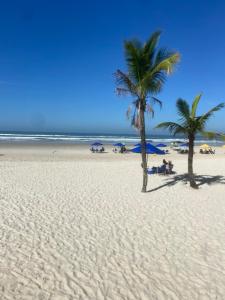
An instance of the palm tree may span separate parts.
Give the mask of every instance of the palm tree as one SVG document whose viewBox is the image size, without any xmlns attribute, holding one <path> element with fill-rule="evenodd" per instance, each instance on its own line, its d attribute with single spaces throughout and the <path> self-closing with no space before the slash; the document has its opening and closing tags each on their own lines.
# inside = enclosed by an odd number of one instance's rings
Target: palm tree
<svg viewBox="0 0 225 300">
<path fill-rule="evenodd" d="M 161 104 L 161 102 L 153 96 L 159 93 L 162 89 L 162 87 L 168 75 L 172 73 L 174 66 L 179 60 L 179 53 L 169 51 L 165 48 L 157 49 L 157 45 L 160 37 L 161 32 L 157 31 L 151 35 L 151 37 L 143 44 L 137 40 L 125 41 L 124 47 L 125 49 L 125 57 L 128 71 L 126 73 L 119 70 L 115 72 L 117 88 L 116 90 L 119 95 L 129 95 L 134 98 L 133 105 L 133 114 L 131 124 L 140 131 L 142 155 L 143 182 L 142 192 L 146 192 L 148 175 L 147 174 L 146 139 L 145 126 L 145 112 L 149 112 L 153 114 L 154 112 L 152 105 L 155 103 Z M 128 116 L 131 111 L 130 107 L 128 110 Z"/>
<path fill-rule="evenodd" d="M 200 99 L 201 99 L 201 94 L 196 96 L 192 104 L 192 106 L 190 109 L 188 102 L 182 99 L 178 99 L 176 103 L 177 110 L 180 117 L 180 123 L 171 122 L 167 122 L 161 123 L 155 127 L 158 128 L 164 128 L 168 130 L 175 135 L 178 134 L 183 134 L 187 137 L 189 142 L 188 163 L 188 176 L 191 188 L 197 188 L 193 171 L 193 163 L 194 143 L 197 132 L 209 138 L 213 138 L 217 136 L 222 136 L 221 134 L 214 132 L 205 131 L 205 127 L 207 122 L 212 116 L 216 112 L 223 108 L 225 105 L 225 103 L 221 103 L 211 109 L 206 113 L 202 115 L 196 115 L 196 113 Z"/>
</svg>

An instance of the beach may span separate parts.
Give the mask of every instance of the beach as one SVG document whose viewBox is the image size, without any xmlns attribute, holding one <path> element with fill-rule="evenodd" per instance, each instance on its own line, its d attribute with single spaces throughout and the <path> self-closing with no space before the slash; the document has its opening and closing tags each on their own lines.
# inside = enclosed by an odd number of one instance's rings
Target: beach
<svg viewBox="0 0 225 300">
<path fill-rule="evenodd" d="M 225 149 L 216 146 L 216 155 L 199 154 L 199 148 L 195 147 L 194 170 L 198 177 L 199 190 L 191 189 L 184 179 L 187 171 L 187 154 L 179 154 L 172 150 L 169 155 L 161 156 L 149 155 L 148 162 L 149 167 L 161 165 L 163 158 L 173 161 L 175 174 L 169 175 L 149 175 L 148 194 L 141 193 L 142 175 L 140 155 L 132 153 L 118 154 L 112 153 L 112 146 L 105 145 L 106 153 L 91 153 L 88 145 L 26 144 L 1 143 L 0 149 L 0 299 L 5 300 L 13 299 L 22 300 L 35 299 L 39 300 L 110 299 L 122 299 L 126 300 L 149 299 L 224 299 L 225 291 L 225 197 Z"/>
</svg>

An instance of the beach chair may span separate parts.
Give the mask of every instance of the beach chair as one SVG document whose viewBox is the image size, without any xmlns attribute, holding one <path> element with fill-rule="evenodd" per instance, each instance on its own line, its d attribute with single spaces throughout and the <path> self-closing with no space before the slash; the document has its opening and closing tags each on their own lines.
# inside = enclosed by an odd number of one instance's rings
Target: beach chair
<svg viewBox="0 0 225 300">
<path fill-rule="evenodd" d="M 155 167 L 151 167 L 153 168 L 148 168 L 147 170 L 147 174 L 151 175 L 152 174 L 157 174 L 157 169 L 159 168 Z"/>
<path fill-rule="evenodd" d="M 155 174 L 155 173 L 152 168 L 150 169 L 148 169 L 147 172 L 148 175 Z"/>
</svg>

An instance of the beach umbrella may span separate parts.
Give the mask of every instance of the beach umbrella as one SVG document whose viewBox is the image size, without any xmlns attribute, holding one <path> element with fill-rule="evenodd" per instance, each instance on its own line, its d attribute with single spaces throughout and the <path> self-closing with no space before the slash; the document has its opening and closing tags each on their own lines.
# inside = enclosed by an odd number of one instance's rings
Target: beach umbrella
<svg viewBox="0 0 225 300">
<path fill-rule="evenodd" d="M 95 142 L 90 145 L 92 146 L 102 146 L 103 144 L 99 142 Z"/>
<path fill-rule="evenodd" d="M 204 144 L 199 147 L 202 149 L 207 149 L 211 147 L 208 145 L 208 144 Z"/>
<path fill-rule="evenodd" d="M 160 148 L 163 147 L 167 147 L 167 145 L 162 143 L 160 143 L 155 146 Z"/>
<path fill-rule="evenodd" d="M 141 143 L 138 143 L 133 146 L 135 147 L 141 146 Z M 151 144 L 149 143 L 153 141 L 151 141 L 147 142 L 146 141 L 146 145 Z"/>
<path fill-rule="evenodd" d="M 188 147 L 186 146 L 181 146 L 180 145 L 179 150 L 188 150 Z"/>
<path fill-rule="evenodd" d="M 181 147 L 188 147 L 189 145 L 189 143 L 185 143 L 180 146 Z"/>
<path fill-rule="evenodd" d="M 123 147 L 125 145 L 121 143 L 115 143 L 117 144 L 113 144 L 113 146 L 118 147 Z"/>
<path fill-rule="evenodd" d="M 165 153 L 165 152 L 156 147 L 149 143 L 147 144 L 146 145 L 146 153 L 149 154 L 155 154 L 164 155 Z M 132 149 L 131 150 L 132 152 L 137 153 L 141 153 L 141 146 L 138 146 Z"/>
</svg>

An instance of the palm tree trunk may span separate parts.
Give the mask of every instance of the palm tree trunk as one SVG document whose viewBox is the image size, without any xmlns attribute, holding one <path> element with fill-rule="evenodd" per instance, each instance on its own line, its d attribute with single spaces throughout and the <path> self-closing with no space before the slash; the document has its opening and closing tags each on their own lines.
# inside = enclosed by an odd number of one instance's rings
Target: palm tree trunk
<svg viewBox="0 0 225 300">
<path fill-rule="evenodd" d="M 140 107 L 140 128 L 141 146 L 142 166 L 143 170 L 143 181 L 142 192 L 146 192 L 147 190 L 147 183 L 148 179 L 147 168 L 147 163 L 146 146 L 146 140 L 145 125 L 145 121 L 144 108 L 142 107 Z"/>
<path fill-rule="evenodd" d="M 193 170 L 193 162 L 194 146 L 194 135 L 190 134 L 189 137 L 189 144 L 188 161 L 188 176 L 190 184 L 191 187 L 194 188 L 198 188 L 197 184 L 196 184 L 194 175 Z"/>
</svg>

